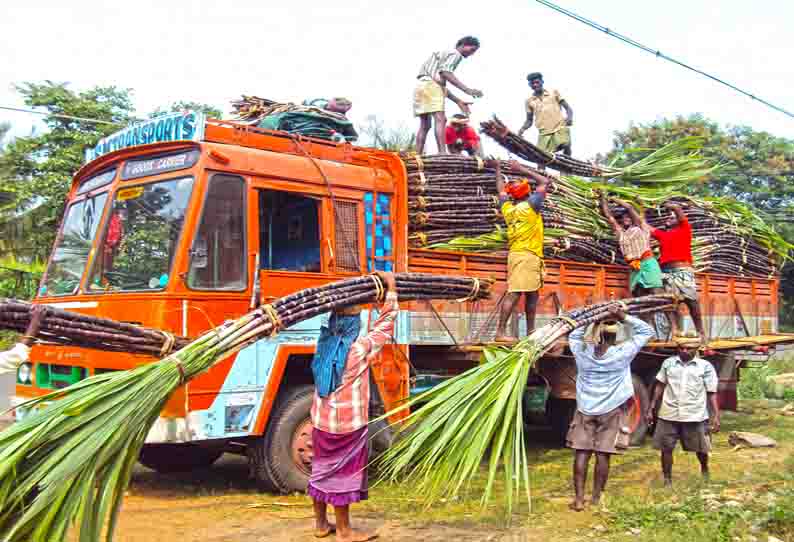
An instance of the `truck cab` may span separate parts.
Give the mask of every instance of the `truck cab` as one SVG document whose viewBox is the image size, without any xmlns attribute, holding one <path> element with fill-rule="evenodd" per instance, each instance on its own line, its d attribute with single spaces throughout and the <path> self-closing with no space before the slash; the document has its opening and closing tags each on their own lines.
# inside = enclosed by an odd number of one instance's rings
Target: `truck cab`
<svg viewBox="0 0 794 542">
<path fill-rule="evenodd" d="M 398 230 L 399 205 L 395 200 L 395 177 L 402 174 L 402 164 L 396 155 L 204 119 L 193 112 L 154 119 L 151 127 L 133 127 L 100 143 L 87 164 L 75 175 L 64 217 L 35 302 L 194 337 L 259 305 L 297 290 L 377 270 L 405 270 L 404 233 Z M 182 470 L 212 463 L 224 450 L 249 454 L 261 485 L 284 492 L 304 487 L 311 458 L 311 428 L 306 415 L 313 391 L 309 362 L 324 318 L 317 318 L 293 327 L 227 358 L 174 394 L 148 436 L 140 461 L 160 471 Z M 103 372 L 128 369 L 155 360 L 150 356 L 38 343 L 31 352 L 30 363 L 17 379 L 14 404 Z M 377 379 L 387 406 L 408 395 L 408 364 L 388 347 Z M 194 126 L 195 132 L 189 140 L 168 140 L 169 127 L 173 135 L 178 127 Z"/>
</svg>

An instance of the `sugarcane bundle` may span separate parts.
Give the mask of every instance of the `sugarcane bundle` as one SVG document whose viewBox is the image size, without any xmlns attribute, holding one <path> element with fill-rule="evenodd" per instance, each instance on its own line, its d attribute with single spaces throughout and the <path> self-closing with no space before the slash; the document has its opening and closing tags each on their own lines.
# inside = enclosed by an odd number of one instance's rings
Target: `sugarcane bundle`
<svg viewBox="0 0 794 542">
<path fill-rule="evenodd" d="M 409 243 L 415 247 L 425 247 L 429 245 L 446 242 L 456 237 L 478 235 L 492 231 L 496 225 L 504 223 L 499 210 L 499 202 L 496 186 L 496 171 L 497 161 L 456 155 L 418 156 L 403 153 L 402 157 L 408 173 Z M 503 174 L 510 175 L 516 174 L 511 163 L 506 160 L 498 163 Z"/>
<path fill-rule="evenodd" d="M 38 340 L 65 345 L 79 346 L 110 351 L 120 351 L 153 355 L 161 357 L 188 344 L 189 339 L 158 330 L 137 326 L 133 324 L 61 310 L 50 306 L 43 319 L 40 331 L 37 336 Z M 30 321 L 33 304 L 10 299 L 0 299 L 0 328 L 24 333 Z"/>
<path fill-rule="evenodd" d="M 207 332 L 183 348 L 158 362 L 143 365 L 132 370 L 107 373 L 91 377 L 72 386 L 29 401 L 16 408 L 30 409 L 26 418 L 0 433 L 0 541 L 65 541 L 70 526 L 77 526 L 81 542 L 97 542 L 106 528 L 108 541 L 112 538 L 123 496 L 139 453 L 149 430 L 157 419 L 164 404 L 178 387 L 191 380 L 228 355 L 294 324 L 340 307 L 376 301 L 384 296 L 384 286 L 376 276 L 364 276 L 294 293 Z M 489 295 L 492 282 L 463 277 L 403 273 L 395 275 L 398 294 L 403 300 L 426 299 L 479 300 Z"/>
<path fill-rule="evenodd" d="M 326 110 L 315 106 L 276 102 L 272 100 L 255 96 L 243 95 L 239 100 L 231 101 L 232 109 L 235 116 L 235 120 L 246 123 L 255 123 L 265 117 L 286 113 L 309 113 L 327 117 L 334 120 L 347 122 L 346 117 L 342 114 Z"/>
<path fill-rule="evenodd" d="M 419 173 L 426 175 L 432 175 L 489 174 L 495 173 L 497 160 L 487 160 L 477 157 L 472 157 L 456 154 L 418 155 L 411 153 L 401 153 L 401 157 L 410 178 L 419 177 Z M 510 161 L 502 160 L 497 162 L 503 174 L 519 174 L 520 172 L 514 170 Z"/>
<path fill-rule="evenodd" d="M 550 178 L 548 194 L 542 212 L 545 228 L 545 254 L 548 258 L 603 264 L 625 264 L 614 234 L 599 206 L 599 191 L 634 202 L 652 226 L 661 227 L 669 212 L 661 207 L 668 200 L 682 204 L 692 226 L 694 266 L 700 271 L 766 278 L 776 274 L 792 247 L 758 215 L 740 203 L 723 198 L 696 198 L 684 195 L 680 187 L 714 169 L 697 154 L 701 141 L 696 138 L 685 138 L 653 152 L 638 162 L 621 169 L 590 166 L 582 162 L 568 169 L 596 177 L 613 176 L 619 181 L 600 182 L 569 175 Z M 409 241 L 413 247 L 452 250 L 497 252 L 506 249 L 505 226 L 496 189 L 496 161 L 454 155 L 418 156 L 402 154 L 408 175 Z M 514 141 L 521 140 L 496 120 L 485 124 L 484 128 Z M 500 170 L 509 179 L 521 174 L 510 162 L 500 161 Z M 618 205 L 612 205 L 613 214 L 624 212 Z M 525 152 L 522 157 L 532 159 Z"/>
<path fill-rule="evenodd" d="M 487 478 L 481 501 L 482 506 L 489 504 L 494 484 L 498 477 L 503 479 L 507 517 L 511 514 L 514 500 L 519 501 L 523 490 L 528 500 L 530 496 L 528 463 L 525 445 L 522 400 L 529 372 L 546 351 L 572 330 L 611 317 L 610 306 L 615 302 L 603 302 L 574 310 L 553 319 L 511 348 L 499 346 L 485 348 L 481 364 L 417 396 L 391 414 L 418 404 L 423 406 L 410 414 L 397 429 L 398 435 L 393 446 L 377 459 L 381 481 L 407 483 L 428 506 L 442 498 L 453 498 L 470 489 L 471 482 L 479 474 L 482 461 L 488 460 Z M 636 315 L 661 311 L 672 307 L 673 296 L 658 295 L 627 299 L 621 302 L 628 313 Z"/>
<path fill-rule="evenodd" d="M 613 231 L 599 209 L 599 191 L 611 196 L 619 196 L 633 202 L 652 227 L 663 228 L 670 211 L 663 208 L 665 201 L 680 204 L 692 227 L 694 268 L 698 271 L 767 278 L 773 276 L 787 259 L 793 246 L 749 208 L 726 198 L 699 198 L 686 195 L 664 183 L 657 185 L 648 184 L 641 188 L 594 182 L 571 176 L 562 176 L 554 179 L 550 187 L 542 213 L 545 227 L 545 256 L 550 258 L 606 264 L 624 264 Z M 445 250 L 483 251 L 506 250 L 506 236 L 492 236 L 490 232 L 484 232 L 473 239 L 452 238 L 447 235 L 427 236 L 429 248 Z M 610 204 L 611 212 L 616 216 L 624 212 L 620 205 Z M 495 225 L 501 225 L 501 220 L 496 220 Z M 485 226 L 478 223 L 479 230 Z"/>
<path fill-rule="evenodd" d="M 681 138 L 651 153 L 642 159 L 626 167 L 618 168 L 582 161 L 560 154 L 546 152 L 511 131 L 495 116 L 492 121 L 481 122 L 482 131 L 510 152 L 530 162 L 553 168 L 562 173 L 587 177 L 611 178 L 626 183 L 666 183 L 672 186 L 682 186 L 686 183 L 700 180 L 717 168 L 699 155 L 699 151 L 703 143 L 703 138 L 694 136 Z"/>
<path fill-rule="evenodd" d="M 530 162 L 543 166 L 549 166 L 561 172 L 581 176 L 592 177 L 615 176 L 610 174 L 615 170 L 600 165 L 582 161 L 563 155 L 559 155 L 545 151 L 509 130 L 495 115 L 491 121 L 485 121 L 481 123 L 481 131 L 493 139 L 510 152 Z"/>
</svg>

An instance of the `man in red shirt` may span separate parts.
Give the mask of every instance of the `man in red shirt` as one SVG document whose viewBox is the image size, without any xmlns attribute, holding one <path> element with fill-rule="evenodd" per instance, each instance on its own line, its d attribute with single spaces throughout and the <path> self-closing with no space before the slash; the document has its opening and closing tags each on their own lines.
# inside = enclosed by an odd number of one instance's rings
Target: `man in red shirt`
<svg viewBox="0 0 794 542">
<path fill-rule="evenodd" d="M 651 235 L 659 242 L 660 252 L 659 263 L 665 276 L 665 286 L 668 292 L 673 293 L 686 304 L 702 343 L 707 342 L 697 292 L 691 252 L 692 230 L 687 218 L 680 206 L 669 202 L 663 206 L 672 212 L 666 223 L 666 230 L 651 228 Z M 670 318 L 673 338 L 678 336 L 683 323 L 680 313 L 676 310 L 674 317 Z"/>
<path fill-rule="evenodd" d="M 468 125 L 469 119 L 466 115 L 456 114 L 451 119 L 449 124 L 446 128 L 445 139 L 449 154 L 461 154 L 464 150 L 471 156 L 483 156 L 479 137 L 475 130 Z"/>
</svg>

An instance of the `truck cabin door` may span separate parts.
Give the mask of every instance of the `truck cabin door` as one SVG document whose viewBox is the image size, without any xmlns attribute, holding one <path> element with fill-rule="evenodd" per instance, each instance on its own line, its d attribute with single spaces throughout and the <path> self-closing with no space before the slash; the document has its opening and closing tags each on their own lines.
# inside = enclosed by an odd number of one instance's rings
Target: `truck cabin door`
<svg viewBox="0 0 794 542">
<path fill-rule="evenodd" d="M 184 333 L 195 336 L 229 318 L 238 317 L 249 309 L 251 294 L 252 259 L 247 255 L 255 250 L 255 244 L 248 242 L 249 225 L 255 215 L 248 211 L 248 204 L 255 194 L 247 185 L 246 180 L 238 175 L 210 171 L 207 175 L 207 182 L 197 226 L 190 247 L 188 269 L 184 276 L 185 285 L 190 292 L 185 311 Z"/>
<path fill-rule="evenodd" d="M 350 196 L 351 192 L 347 192 L 344 197 L 334 197 L 333 201 L 325 195 L 278 189 L 258 188 L 259 254 L 259 286 L 261 302 L 267 303 L 301 289 L 317 286 L 361 274 L 365 270 L 364 262 L 363 205 L 361 200 Z"/>
</svg>

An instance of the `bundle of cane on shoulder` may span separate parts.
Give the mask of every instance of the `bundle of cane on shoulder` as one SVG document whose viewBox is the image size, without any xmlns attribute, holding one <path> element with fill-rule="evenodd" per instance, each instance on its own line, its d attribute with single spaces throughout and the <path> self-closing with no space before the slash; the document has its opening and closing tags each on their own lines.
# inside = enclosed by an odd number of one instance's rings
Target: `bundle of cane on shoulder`
<svg viewBox="0 0 794 542">
<path fill-rule="evenodd" d="M 199 375 L 227 356 L 282 329 L 340 307 L 374 302 L 384 298 L 385 291 L 377 276 L 369 275 L 296 292 L 208 332 L 162 360 L 130 370 L 97 375 L 64 389 L 18 406 L 32 412 L 18 423 L 0 433 L 0 541 L 64 541 L 71 526 L 78 526 L 81 542 L 98 541 L 104 531 L 111 540 L 122 499 L 140 450 L 151 427 L 157 419 L 164 404 L 178 387 Z M 400 273 L 395 275 L 398 296 L 403 300 L 430 299 L 481 299 L 489 296 L 492 282 L 464 277 Z M 49 337 L 59 336 L 70 344 L 81 345 L 81 339 L 60 329 L 55 335 L 55 318 L 49 324 Z M 18 322 L 7 314 L 23 312 L 25 305 L 16 303 L 0 322 Z M 92 323 L 91 317 L 74 317 L 83 328 Z M 99 340 L 92 336 L 84 344 L 95 347 Z M 159 348 L 168 339 L 161 333 Z M 111 349 L 118 350 L 120 343 L 115 342 Z"/>
<path fill-rule="evenodd" d="M 479 475 L 482 462 L 488 460 L 488 475 L 481 501 L 483 507 L 489 503 L 497 477 L 501 477 L 504 484 L 505 512 L 509 520 L 514 503 L 520 501 L 523 492 L 529 502 L 530 492 L 522 407 L 522 399 L 530 369 L 555 343 L 573 330 L 612 317 L 611 306 L 616 302 L 603 302 L 574 310 L 555 318 L 512 347 L 493 347 L 484 349 L 482 363 L 414 398 L 403 406 L 385 415 L 382 419 L 413 405 L 422 404 L 402 422 L 394 445 L 376 460 L 381 472 L 380 482 L 399 482 L 414 488 L 414 492 L 429 506 L 443 498 L 449 499 L 471 490 L 471 483 Z M 655 295 L 621 300 L 628 313 L 637 315 L 667 310 L 673 306 L 673 295 Z"/>
</svg>

